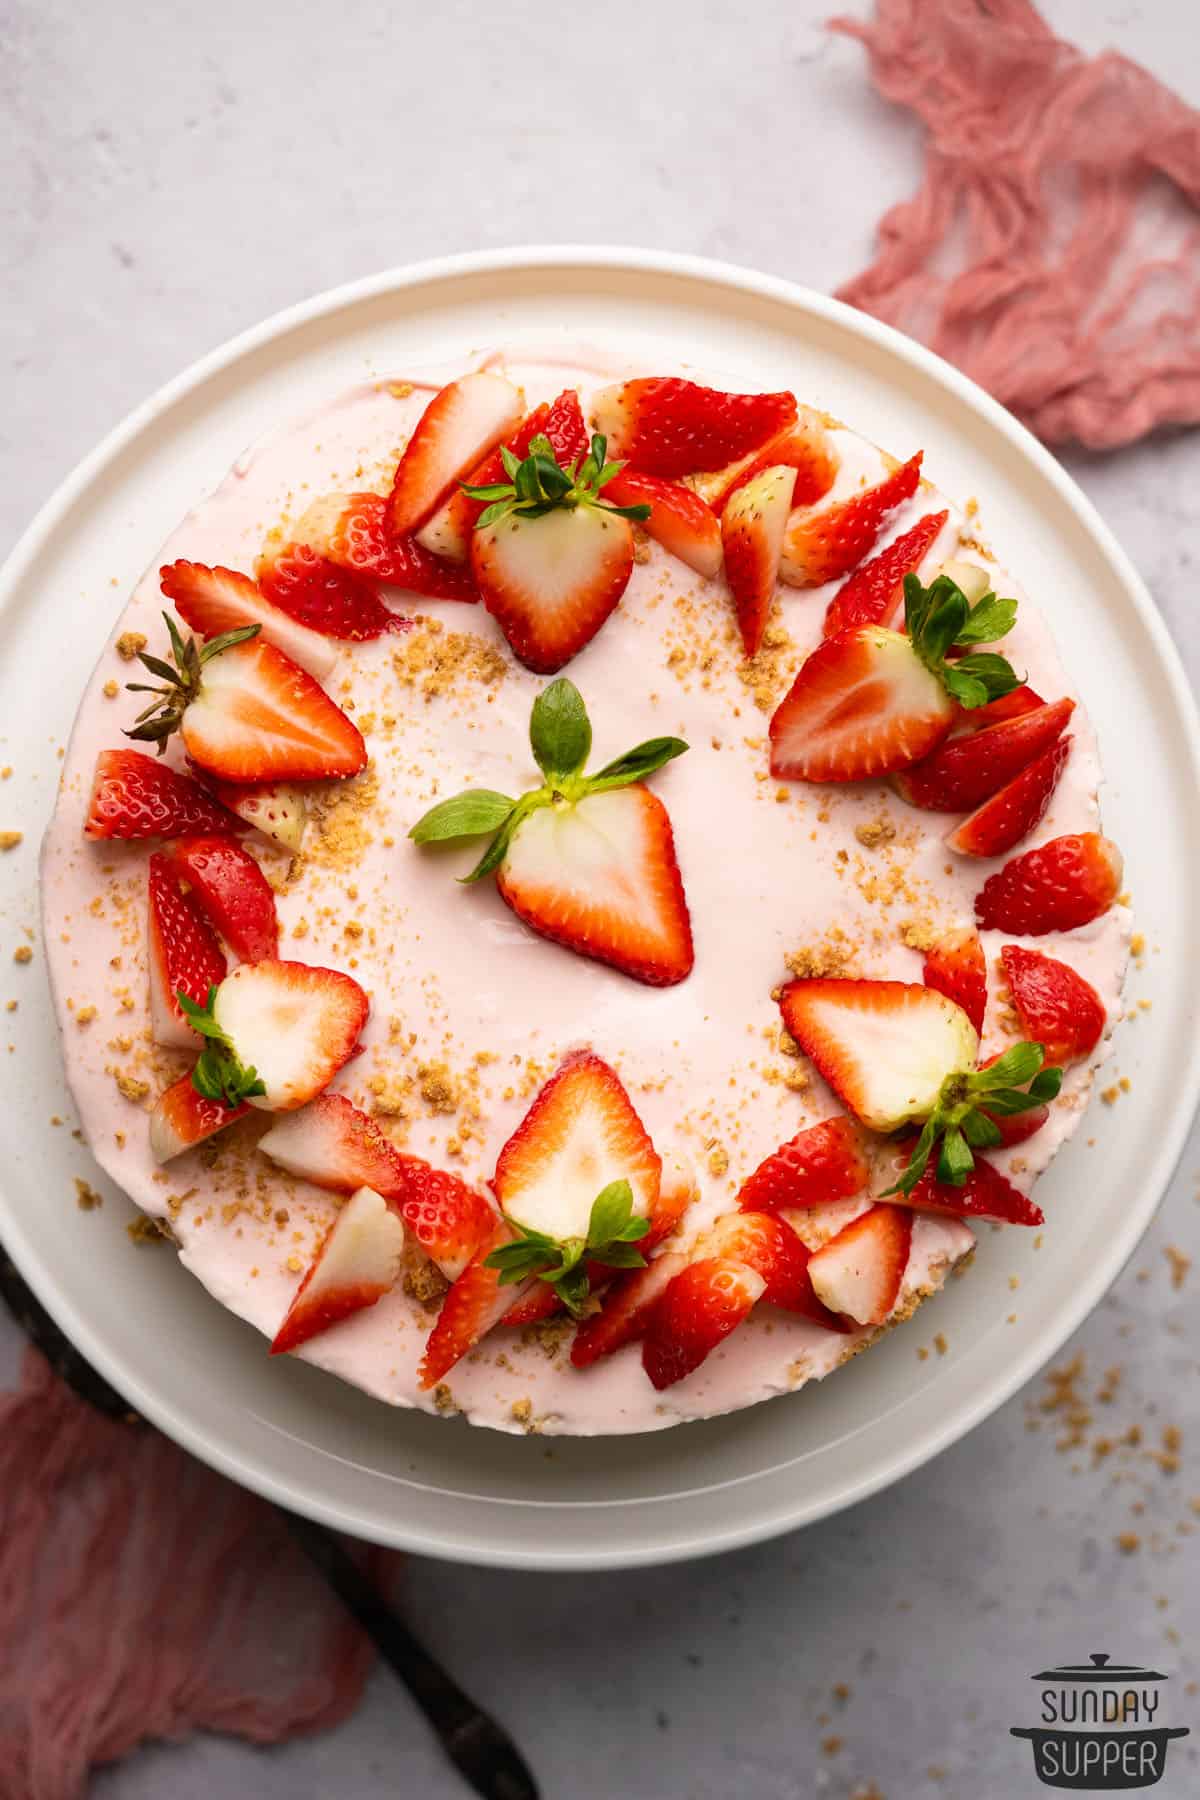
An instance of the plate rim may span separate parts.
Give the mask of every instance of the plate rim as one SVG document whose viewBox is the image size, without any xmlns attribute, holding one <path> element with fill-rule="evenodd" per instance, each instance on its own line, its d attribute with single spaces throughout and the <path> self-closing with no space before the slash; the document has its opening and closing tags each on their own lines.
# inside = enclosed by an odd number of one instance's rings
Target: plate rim
<svg viewBox="0 0 1200 1800">
<path fill-rule="evenodd" d="M 330 288 L 278 311 L 202 355 L 140 402 L 77 463 L 41 505 L 0 568 L 0 612 L 7 610 L 43 543 L 111 463 L 171 408 L 246 357 L 295 329 L 394 292 L 495 272 L 539 274 L 559 270 L 674 278 L 770 301 L 846 328 L 931 379 L 987 422 L 1051 487 L 1092 541 L 1133 605 L 1176 710 L 1181 754 L 1200 788 L 1200 712 L 1176 647 L 1142 577 L 1096 508 L 1061 464 L 1018 420 L 967 376 L 931 351 L 874 317 L 787 279 L 716 259 L 622 245 L 536 244 L 465 252 L 405 264 Z M 1118 1279 L 1156 1214 L 1181 1155 L 1200 1096 L 1199 1040 L 1174 1092 L 1170 1119 L 1120 1231 L 1113 1234 L 1108 1251 L 1024 1351 L 947 1420 L 938 1420 L 867 1474 L 844 1481 L 836 1495 L 808 1505 L 799 1493 L 793 1505 L 688 1534 L 665 1550 L 660 1544 L 562 1552 L 501 1548 L 481 1537 L 465 1544 L 419 1530 L 381 1530 L 353 1501 L 335 1505 L 236 1455 L 169 1401 L 160 1401 L 133 1369 L 96 1339 L 86 1318 L 57 1287 L 55 1274 L 0 1193 L 6 1250 L 31 1288 L 88 1358 L 149 1421 L 192 1454 L 252 1491 L 332 1527 L 406 1550 L 480 1565 L 522 1569 L 593 1570 L 656 1565 L 743 1547 L 829 1516 L 869 1497 L 922 1466 L 988 1418 L 1052 1358 Z M 637 1500 L 599 1503 L 617 1516 Z"/>
</svg>

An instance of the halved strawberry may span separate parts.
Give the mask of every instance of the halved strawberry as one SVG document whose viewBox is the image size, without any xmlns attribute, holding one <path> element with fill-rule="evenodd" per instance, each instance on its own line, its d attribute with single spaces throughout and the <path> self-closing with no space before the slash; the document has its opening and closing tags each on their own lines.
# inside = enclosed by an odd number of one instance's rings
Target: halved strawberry
<svg viewBox="0 0 1200 1800">
<path fill-rule="evenodd" d="M 807 659 L 770 722 L 771 774 L 784 779 L 839 782 L 869 778 L 909 767 L 933 750 L 949 734 L 956 708 L 940 678 L 920 660 L 906 636 L 880 627 L 862 627 L 825 640 Z"/>
<path fill-rule="evenodd" d="M 292 541 L 371 585 L 378 584 L 444 600 L 474 602 L 479 597 L 467 570 L 448 565 L 414 537 L 392 537 L 387 528 L 387 497 L 369 491 L 327 495 L 312 504 L 293 529 Z M 390 615 L 371 613 L 381 629 L 402 623 Z M 361 625 L 364 615 L 356 602 L 352 616 Z"/>
<path fill-rule="evenodd" d="M 244 1068 L 254 1067 L 266 1090 L 249 1103 L 269 1111 L 289 1111 L 303 1106 L 325 1088 L 353 1052 L 367 1018 L 368 998 L 356 981 L 339 971 L 288 961 L 269 960 L 239 965 L 218 987 L 211 1013 Z"/>
<path fill-rule="evenodd" d="M 522 412 L 520 393 L 511 383 L 492 373 L 474 372 L 450 383 L 434 396 L 420 418 L 397 467 L 387 511 L 387 529 L 392 536 L 400 539 L 417 530 L 433 513 L 461 477 L 510 434 L 520 423 Z"/>
<path fill-rule="evenodd" d="M 661 1174 L 659 1192 L 650 1212 L 650 1230 L 639 1242 L 639 1248 L 644 1255 L 673 1235 L 690 1207 L 698 1197 L 698 1188 L 693 1174 L 678 1158 L 671 1156 L 664 1160 Z"/>
<path fill-rule="evenodd" d="M 850 1118 L 839 1115 L 800 1132 L 765 1159 L 740 1187 L 737 1204 L 745 1211 L 772 1211 L 778 1208 L 805 1209 L 850 1197 L 861 1191 L 869 1179 L 869 1166 L 863 1152 L 861 1134 Z"/>
<path fill-rule="evenodd" d="M 204 1097 L 195 1089 L 190 1072 L 182 1076 L 160 1095 L 150 1116 L 149 1140 L 152 1153 L 157 1163 L 165 1162 L 223 1129 L 248 1113 L 248 1104 L 231 1107 Z"/>
<path fill-rule="evenodd" d="M 725 507 L 720 524 L 726 574 L 734 599 L 745 656 L 753 657 L 760 647 L 776 589 L 783 538 L 789 515 L 794 474 L 788 466 L 769 467 L 738 488 Z"/>
<path fill-rule="evenodd" d="M 1088 1056 L 1102 1037 L 1107 1021 L 1106 1009 L 1094 987 L 1066 963 L 1010 943 L 1001 948 L 1001 962 L 1011 999 L 1026 1038 L 1043 1046 L 1047 1063 L 1059 1066 Z"/>
<path fill-rule="evenodd" d="M 690 488 L 679 482 L 641 473 L 625 467 L 605 487 L 606 496 L 621 506 L 649 505 L 650 513 L 643 526 L 650 536 L 704 578 L 711 579 L 719 572 L 722 560 L 722 538 L 720 524 L 713 510 Z"/>
<path fill-rule="evenodd" d="M 1090 922 L 1108 910 L 1121 890 L 1124 861 L 1116 844 L 1096 832 L 1060 836 L 1012 859 L 986 881 L 974 904 L 978 926 L 1026 936 L 1073 930 Z"/>
<path fill-rule="evenodd" d="M 1047 703 L 1027 684 L 1023 683 L 981 707 L 963 710 L 959 724 L 975 730 L 983 729 L 1043 707 Z"/>
<path fill-rule="evenodd" d="M 298 853 L 302 845 L 307 817 L 307 804 L 303 789 L 284 782 L 245 784 L 213 782 L 213 791 L 222 804 L 240 819 L 292 854 Z"/>
<path fill-rule="evenodd" d="M 975 1069 L 979 1035 L 961 1006 L 929 987 L 892 981 L 823 978 L 791 981 L 782 988 L 779 1003 L 786 1027 L 845 1105 L 870 1128 L 888 1133 L 910 1119 L 923 1119 L 934 1111 L 945 1077 Z"/>
<path fill-rule="evenodd" d="M 206 639 L 249 625 L 259 624 L 263 640 L 272 644 L 319 681 L 326 679 L 336 664 L 337 651 L 327 638 L 272 603 L 251 577 L 224 567 L 213 567 L 186 561 L 177 561 L 160 569 L 160 586 L 186 624 Z"/>
<path fill-rule="evenodd" d="M 604 1296 L 601 1310 L 581 1323 L 572 1342 L 570 1359 L 574 1368 L 583 1369 L 644 1335 L 654 1309 L 665 1290 L 688 1265 L 686 1256 L 667 1252 L 650 1261 L 645 1268 L 632 1270 L 617 1278 Z"/>
<path fill-rule="evenodd" d="M 716 469 L 754 450 L 795 421 L 798 407 L 791 393 L 730 394 L 674 377 L 637 379 L 603 389 L 593 397 L 592 414 L 596 429 L 607 437 L 612 456 L 626 459 L 640 472 L 669 477 Z"/>
<path fill-rule="evenodd" d="M 643 1368 L 655 1388 L 660 1391 L 689 1376 L 747 1316 L 767 1288 L 763 1277 L 744 1263 L 729 1258 L 713 1257 L 694 1262 L 671 1279 L 650 1313 L 643 1345 Z"/>
<path fill-rule="evenodd" d="M 906 574 L 917 571 L 949 518 L 948 511 L 943 511 L 923 518 L 871 560 L 861 566 L 839 590 L 826 609 L 823 634 L 827 638 L 862 625 L 889 625 L 903 600 L 903 581 Z"/>
<path fill-rule="evenodd" d="M 152 1034 L 155 1043 L 182 1048 L 198 1048 L 198 1036 L 189 1024 L 175 996 L 180 990 L 199 1005 L 205 1005 L 210 987 L 221 982 L 227 971 L 226 957 L 212 931 L 190 898 L 183 893 L 166 857 L 160 853 L 150 856 L 148 875 L 148 961 Z"/>
<path fill-rule="evenodd" d="M 631 527 L 626 519 L 587 506 L 549 511 L 536 517 L 514 513 L 490 525 L 474 529 L 471 544 L 471 566 L 477 587 L 489 612 L 495 617 L 519 660 L 537 673 L 551 673 L 561 668 L 595 636 L 625 593 L 633 567 L 634 548 Z"/>
<path fill-rule="evenodd" d="M 634 1216 L 651 1217 L 661 1186 L 662 1162 L 615 1071 L 594 1053 L 583 1051 L 569 1055 L 540 1091 L 525 1118 L 500 1152 L 492 1185 L 504 1214 L 521 1226 L 559 1240 L 586 1235 L 593 1202 L 608 1184 L 626 1179 L 632 1191 Z"/>
<path fill-rule="evenodd" d="M 253 856 L 237 841 L 228 836 L 210 836 L 177 838 L 166 854 L 175 873 L 189 884 L 196 900 L 209 921 L 241 961 L 254 962 L 277 956 L 279 934 L 274 892 Z M 204 1001 L 208 989 L 191 997 Z"/>
<path fill-rule="evenodd" d="M 506 440 L 507 448 L 520 460 L 527 456 L 534 436 L 546 436 L 561 467 L 580 463 L 587 455 L 589 440 L 577 392 L 567 389 L 550 404 L 542 403 L 523 419 L 511 438 Z M 469 559 L 471 534 L 487 503 L 470 497 L 459 484 L 417 534 L 417 543 L 437 556 L 461 564 Z M 465 486 L 486 487 L 506 479 L 501 449 L 494 449 L 463 478 Z"/>
<path fill-rule="evenodd" d="M 236 831 L 238 822 L 195 781 L 145 753 L 129 749 L 103 751 L 98 756 L 83 834 L 93 840 L 163 838 L 198 832 Z"/>
<path fill-rule="evenodd" d="M 677 862 L 669 816 L 660 799 L 640 782 L 626 787 L 590 793 L 571 805 L 542 807 L 530 813 L 513 832 L 496 876 L 501 897 L 531 929 L 579 953 L 607 963 L 651 986 L 673 985 L 688 977 L 694 962 L 690 917 Z"/>
<path fill-rule="evenodd" d="M 896 776 L 894 785 L 909 804 L 928 810 L 957 812 L 973 809 L 1000 790 L 1059 739 L 1075 707 L 1074 700 L 1064 698 L 1034 711 L 1029 711 L 985 729 L 950 739 L 924 761 Z"/>
<path fill-rule="evenodd" d="M 761 1275 L 766 1284 L 760 1299 L 832 1330 L 842 1330 L 841 1321 L 829 1311 L 816 1296 L 808 1272 L 810 1252 L 789 1224 L 767 1212 L 739 1211 L 724 1215 L 698 1240 L 693 1258 L 714 1257 L 740 1261 Z"/>
<path fill-rule="evenodd" d="M 351 641 L 370 641 L 389 631 L 406 630 L 406 622 L 382 605 L 373 581 L 331 560 L 306 543 L 292 540 L 264 551 L 256 565 L 256 575 L 262 591 L 276 608 L 304 626 L 329 638 Z M 316 525 L 310 520 L 305 529 L 316 532 Z"/>
<path fill-rule="evenodd" d="M 919 452 L 876 485 L 839 500 L 829 500 L 796 510 L 791 516 L 784 540 L 780 571 L 782 581 L 797 587 L 819 586 L 849 574 L 870 551 L 889 513 L 915 493 L 919 483 L 923 452 Z"/>
<path fill-rule="evenodd" d="M 930 1164 L 908 1194 L 899 1193 L 888 1196 L 896 1205 L 971 1219 L 978 1219 L 1037 1228 L 1046 1222 L 1042 1210 L 978 1153 L 962 1186 L 938 1181 L 935 1165 Z M 894 1160 L 895 1171 L 899 1172 L 915 1139 L 903 1144 Z M 1023 1119 L 1029 1115 L 1014 1115 L 1014 1120 Z"/>
<path fill-rule="evenodd" d="M 982 1033 L 987 1003 L 987 968 L 981 941 L 973 929 L 966 927 L 944 934 L 927 953 L 923 969 L 925 986 L 935 989 L 957 1003 L 966 1013 L 977 1033 Z"/>
<path fill-rule="evenodd" d="M 1044 817 L 1070 751 L 1072 738 L 1065 734 L 1032 761 L 1006 785 L 988 799 L 946 836 L 947 845 L 961 854 L 985 858 L 1004 854 L 1032 832 Z"/>
<path fill-rule="evenodd" d="M 905 1209 L 881 1202 L 853 1221 L 811 1256 L 807 1270 L 816 1294 L 826 1307 L 864 1327 L 883 1324 L 893 1312 L 902 1287 L 911 1249 L 912 1215 Z"/>
<path fill-rule="evenodd" d="M 822 498 L 834 484 L 840 461 L 821 416 L 810 407 L 801 406 L 794 424 L 772 437 L 759 449 L 719 470 L 703 473 L 691 479 L 695 490 L 721 516 L 732 495 L 766 468 L 787 465 L 793 472 L 791 508 L 809 505 Z"/>
<path fill-rule="evenodd" d="M 501 1220 L 490 1237 L 480 1246 L 445 1295 L 438 1317 L 429 1335 L 419 1370 L 420 1386 L 425 1389 L 433 1388 L 466 1353 L 503 1318 L 512 1305 L 535 1285 L 533 1279 L 518 1286 L 501 1285 L 500 1270 L 487 1266 L 486 1257 L 512 1239 L 511 1229 Z"/>
<path fill-rule="evenodd" d="M 269 1350 L 272 1355 L 289 1352 L 355 1313 L 373 1305 L 394 1286 L 400 1272 L 404 1246 L 404 1226 L 380 1195 L 364 1185 L 341 1208 L 317 1255 L 304 1276 Z"/>
</svg>

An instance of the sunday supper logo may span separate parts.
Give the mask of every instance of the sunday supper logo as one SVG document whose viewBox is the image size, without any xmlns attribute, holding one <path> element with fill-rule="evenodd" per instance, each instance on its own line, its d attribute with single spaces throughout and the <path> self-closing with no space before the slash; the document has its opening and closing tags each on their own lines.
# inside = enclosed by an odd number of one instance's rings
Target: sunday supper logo
<svg viewBox="0 0 1200 1800">
<path fill-rule="evenodd" d="M 1111 1663 L 1108 1654 L 1093 1652 L 1087 1665 L 1069 1665 L 1037 1673 L 1031 1678 L 1041 1685 L 1040 1725 L 1010 1728 L 1012 1736 L 1031 1740 L 1037 1777 L 1045 1786 L 1087 1792 L 1146 1789 L 1157 1784 L 1163 1776 L 1170 1740 L 1189 1735 L 1189 1727 L 1169 1727 L 1164 1723 L 1161 1684 L 1170 1678 L 1161 1672 Z"/>
</svg>

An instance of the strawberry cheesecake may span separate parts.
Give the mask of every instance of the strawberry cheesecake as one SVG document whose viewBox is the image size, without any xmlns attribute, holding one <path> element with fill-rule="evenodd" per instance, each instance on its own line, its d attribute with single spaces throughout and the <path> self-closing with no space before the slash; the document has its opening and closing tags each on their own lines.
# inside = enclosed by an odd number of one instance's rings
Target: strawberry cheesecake
<svg viewBox="0 0 1200 1800">
<path fill-rule="evenodd" d="M 272 1353 L 311 1361 L 383 1400 L 511 1431 L 592 1434 L 645 1431 L 742 1407 L 821 1379 L 911 1314 L 972 1254 L 981 1223 L 1054 1235 L 1034 1184 L 1082 1117 L 1118 1011 L 1131 931 L 1118 848 L 1101 833 L 1095 737 L 1048 629 L 1054 594 L 1026 597 L 992 559 L 974 516 L 931 486 L 916 442 L 891 455 L 790 392 L 741 393 L 672 373 L 491 355 L 464 371 L 366 384 L 258 445 L 178 527 L 128 601 L 82 699 L 42 857 L 45 935 L 70 1085 L 91 1150 L 217 1300 L 264 1332 Z"/>
</svg>

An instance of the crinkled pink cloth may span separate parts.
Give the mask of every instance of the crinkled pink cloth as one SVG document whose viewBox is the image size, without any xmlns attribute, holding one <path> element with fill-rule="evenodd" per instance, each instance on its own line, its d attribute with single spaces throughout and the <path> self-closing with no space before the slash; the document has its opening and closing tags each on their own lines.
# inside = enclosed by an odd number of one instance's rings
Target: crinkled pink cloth
<svg viewBox="0 0 1200 1800">
<path fill-rule="evenodd" d="M 32 1349 L 27 1354 L 20 1391 L 0 1398 L 0 1795 L 5 1800 L 69 1800 L 84 1793 L 89 1766 L 119 1757 L 147 1738 L 179 1738 L 198 1726 L 264 1742 L 334 1724 L 354 1709 L 371 1662 L 371 1647 L 293 1543 L 275 1510 L 199 1464 L 156 1432 L 106 1420 L 76 1398 Z"/>
<path fill-rule="evenodd" d="M 914 109 L 929 130 L 925 178 L 916 196 L 884 215 L 876 262 L 840 290 L 841 297 L 923 340 L 997 396 L 1045 440 L 1108 448 L 1129 442 L 1160 424 L 1196 422 L 1200 410 L 1200 116 L 1148 72 L 1111 50 L 1091 59 L 1055 37 L 1028 0 L 878 0 L 874 24 L 838 18 L 832 28 L 860 38 L 869 50 L 873 80 L 885 97 Z"/>
</svg>

